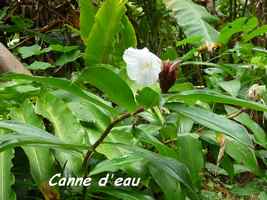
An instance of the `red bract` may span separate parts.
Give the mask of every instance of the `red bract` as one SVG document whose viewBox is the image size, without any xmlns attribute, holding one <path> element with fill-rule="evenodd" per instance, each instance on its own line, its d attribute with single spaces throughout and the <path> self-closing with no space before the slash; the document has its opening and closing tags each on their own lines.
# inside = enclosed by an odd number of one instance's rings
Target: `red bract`
<svg viewBox="0 0 267 200">
<path fill-rule="evenodd" d="M 175 61 L 175 62 L 167 60 L 169 61 L 163 61 L 163 68 L 159 75 L 160 85 L 162 93 L 166 93 L 174 84 L 177 78 L 178 73 L 178 69 L 179 61 Z"/>
</svg>

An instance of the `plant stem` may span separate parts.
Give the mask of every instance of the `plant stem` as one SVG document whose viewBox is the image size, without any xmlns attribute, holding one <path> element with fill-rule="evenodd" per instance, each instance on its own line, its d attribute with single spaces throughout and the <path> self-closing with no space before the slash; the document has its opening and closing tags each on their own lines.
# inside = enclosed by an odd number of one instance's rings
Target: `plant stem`
<svg viewBox="0 0 267 200">
<path fill-rule="evenodd" d="M 229 10 L 230 20 L 233 20 L 233 0 L 229 0 Z"/>
<path fill-rule="evenodd" d="M 112 121 L 104 131 L 101 135 L 99 139 L 93 144 L 87 152 L 83 162 L 84 176 L 85 179 L 88 176 L 89 172 L 88 168 L 88 164 L 93 155 L 93 154 L 98 146 L 100 145 L 109 134 L 115 125 L 116 125 L 120 122 L 132 116 L 134 116 L 144 111 L 144 108 L 139 108 L 139 109 L 132 113 L 125 113 L 121 115 L 117 118 Z M 86 195 L 86 193 L 87 187 L 83 187 L 83 199 L 85 199 Z"/>
<path fill-rule="evenodd" d="M 244 18 L 248 4 L 248 0 L 245 1 L 243 12 L 242 15 Z"/>
<path fill-rule="evenodd" d="M 139 108 L 138 110 L 132 113 L 125 113 L 121 115 L 117 118 L 113 120 L 110 124 L 104 131 L 100 137 L 92 146 L 87 152 L 83 162 L 83 166 L 85 170 L 86 176 L 87 174 L 88 163 L 96 149 L 104 140 L 109 134 L 115 125 L 124 120 L 132 116 L 134 116 L 144 111 L 144 108 Z"/>
</svg>

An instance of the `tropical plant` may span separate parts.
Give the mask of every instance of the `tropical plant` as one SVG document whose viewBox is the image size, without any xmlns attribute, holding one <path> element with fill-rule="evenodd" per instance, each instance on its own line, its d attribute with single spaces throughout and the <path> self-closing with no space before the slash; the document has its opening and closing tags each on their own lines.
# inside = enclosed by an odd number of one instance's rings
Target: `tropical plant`
<svg viewBox="0 0 267 200">
<path fill-rule="evenodd" d="M 125 199 L 141 200 L 164 199 L 169 200 L 182 199 L 235 199 L 256 198 L 262 200 L 266 199 L 267 136 L 265 119 L 267 111 L 266 72 L 266 49 L 257 43 L 267 31 L 266 25 L 262 25 L 256 17 L 246 16 L 239 18 L 237 14 L 229 21 L 222 23 L 220 16 L 213 15 L 204 7 L 191 0 L 158 0 L 140 1 L 112 0 L 98 1 L 80 0 L 80 30 L 68 23 L 67 28 L 70 33 L 71 43 L 49 41 L 49 33 L 39 33 L 31 29 L 33 25 L 30 21 L 21 17 L 12 17 L 10 23 L 4 20 L 10 10 L 2 9 L 0 18 L 3 22 L 0 29 L 7 32 L 1 37 L 10 37 L 9 46 L 21 59 L 33 74 L 6 73 L 0 75 L 0 200 L 30 199 L 30 195 L 37 199 Z M 92 183 L 87 187 L 67 185 L 64 179 L 76 177 L 92 179 Z M 23 34 L 36 35 L 34 42 L 24 46 L 25 41 L 20 42 Z M 215 6 L 217 14 L 225 5 L 225 1 L 220 1 Z M 98 181 L 104 177 L 109 178 L 103 188 Z M 156 24 L 156 18 L 167 24 Z M 149 49 L 143 49 L 145 43 Z M 170 39 L 165 38 L 169 33 Z"/>
</svg>

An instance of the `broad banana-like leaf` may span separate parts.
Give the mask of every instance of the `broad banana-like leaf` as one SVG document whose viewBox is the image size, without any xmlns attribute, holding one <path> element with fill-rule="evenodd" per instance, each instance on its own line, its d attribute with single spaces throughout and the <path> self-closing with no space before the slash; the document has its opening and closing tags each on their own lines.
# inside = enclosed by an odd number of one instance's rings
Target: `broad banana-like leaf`
<svg viewBox="0 0 267 200">
<path fill-rule="evenodd" d="M 12 165 L 13 167 L 12 160 L 14 157 L 14 150 L 12 149 L 8 149 L 8 150 L 1 152 L 0 153 L 0 199 L 3 200 L 14 200 L 16 199 L 16 195 L 14 191 L 12 190 L 11 186 L 14 184 L 15 180 L 15 179 L 11 171 Z M 3 130 L 0 129 L 0 135 L 5 134 Z"/>
<path fill-rule="evenodd" d="M 202 36 L 202 40 L 200 43 L 210 42 L 214 42 L 216 41 L 218 36 L 218 32 L 207 22 L 210 22 L 216 20 L 216 17 L 215 17 L 208 13 L 206 9 L 203 7 L 195 3 L 191 0 L 164 0 L 163 2 L 165 3 L 167 8 L 172 11 L 172 15 L 176 18 L 178 25 L 181 26 L 184 32 L 187 37 L 194 36 L 199 35 L 197 36 Z"/>
<path fill-rule="evenodd" d="M 86 47 L 85 56 L 85 60 L 88 65 L 91 64 L 104 63 L 107 58 L 108 53 L 111 49 L 112 44 L 114 38 L 119 31 L 119 27 L 121 22 L 122 17 L 125 12 L 125 6 L 126 0 L 106 0 L 102 5 L 96 14 L 95 18 L 95 22 L 91 30 L 87 40 Z"/>
<path fill-rule="evenodd" d="M 49 120 L 53 124 L 55 135 L 64 142 L 74 144 L 85 144 L 85 132 L 77 119 L 72 113 L 64 101 L 61 100 L 52 94 L 48 92 L 44 92 L 37 101 L 36 108 L 36 112 Z M 68 176 L 73 173 L 78 176 L 81 172 L 81 169 L 83 160 L 83 156 L 80 154 L 58 151 L 56 151 L 56 157 L 59 161 L 62 167 L 66 166 L 65 167 L 65 171 Z"/>
</svg>

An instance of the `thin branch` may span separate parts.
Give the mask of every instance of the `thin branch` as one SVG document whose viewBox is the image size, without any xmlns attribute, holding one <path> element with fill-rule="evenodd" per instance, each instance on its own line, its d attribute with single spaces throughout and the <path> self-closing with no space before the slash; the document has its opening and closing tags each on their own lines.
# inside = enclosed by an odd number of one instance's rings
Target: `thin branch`
<svg viewBox="0 0 267 200">
<path fill-rule="evenodd" d="M 244 18 L 247 8 L 248 4 L 248 0 L 246 0 L 244 6 L 242 15 Z"/>
<path fill-rule="evenodd" d="M 86 171 L 87 171 L 88 163 L 96 149 L 104 140 L 109 134 L 115 125 L 116 125 L 120 122 L 132 116 L 134 116 L 144 111 L 144 108 L 141 108 L 136 111 L 132 113 L 125 113 L 121 115 L 117 118 L 113 120 L 110 124 L 104 131 L 100 137 L 90 148 L 87 152 L 83 162 L 83 166 Z"/>
<path fill-rule="evenodd" d="M 233 20 L 235 20 L 237 16 L 237 0 L 234 0 L 233 3 Z"/>
<path fill-rule="evenodd" d="M 233 119 L 241 114 L 247 110 L 245 109 L 241 109 L 237 111 L 229 114 L 227 116 L 228 119 Z"/>
</svg>

